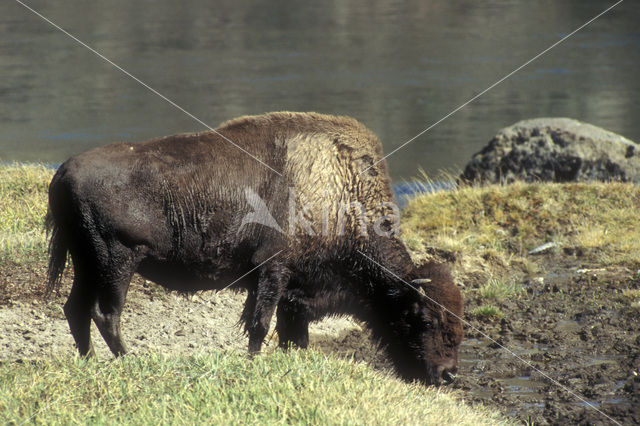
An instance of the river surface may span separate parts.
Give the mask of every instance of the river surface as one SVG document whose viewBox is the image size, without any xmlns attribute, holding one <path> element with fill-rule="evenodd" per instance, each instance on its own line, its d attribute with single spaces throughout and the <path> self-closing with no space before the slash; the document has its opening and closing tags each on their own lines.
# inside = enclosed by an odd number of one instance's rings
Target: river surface
<svg viewBox="0 0 640 426">
<path fill-rule="evenodd" d="M 280 110 L 311 111 L 355 116 L 379 135 L 389 153 L 615 3 L 601 0 L 527 1 L 479 1 L 442 0 L 301 2 L 276 0 L 266 2 L 193 0 L 184 2 L 115 0 L 107 2 L 24 0 L 28 5 L 213 128 L 234 116 Z M 3 0 L 0 7 L 0 161 L 38 161 L 55 164 L 78 152 L 114 141 L 134 141 L 181 132 L 204 130 L 204 126 L 123 73 L 15 1 Z M 420 168 L 434 178 L 441 169 L 455 174 L 501 128 L 522 119 L 546 116 L 564 116 L 586 121 L 640 142 L 640 2 L 627 0 L 389 157 L 391 172 L 395 182 L 418 177 Z"/>
</svg>

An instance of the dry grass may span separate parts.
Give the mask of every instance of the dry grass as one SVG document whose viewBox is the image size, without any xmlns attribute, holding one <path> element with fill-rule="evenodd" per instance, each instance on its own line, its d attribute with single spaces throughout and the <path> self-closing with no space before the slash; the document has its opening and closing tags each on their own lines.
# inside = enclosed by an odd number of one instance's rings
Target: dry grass
<svg viewBox="0 0 640 426">
<path fill-rule="evenodd" d="M 623 301 L 628 303 L 630 307 L 640 310 L 640 289 L 624 289 L 622 292 L 621 298 Z"/>
<path fill-rule="evenodd" d="M 44 259 L 47 244 L 43 221 L 46 211 L 48 185 L 53 175 L 54 171 L 43 166 L 37 165 L 13 165 L 0 167 L 0 262 L 10 261 L 17 262 L 39 261 Z"/>
<path fill-rule="evenodd" d="M 536 258 L 528 254 L 530 250 L 548 242 L 557 242 L 556 253 L 579 256 L 582 262 L 604 265 L 622 265 L 637 269 L 640 262 L 640 221 L 637 213 L 640 209 L 640 187 L 632 184 L 616 183 L 570 183 L 566 184 L 542 183 L 517 183 L 507 186 L 463 187 L 456 190 L 418 196 L 409 203 L 403 217 L 402 229 L 408 246 L 417 258 L 428 257 L 429 246 L 454 253 L 459 260 L 459 268 L 466 279 L 472 279 L 479 287 L 490 279 L 513 280 L 514 275 L 530 275 L 537 272 Z"/>
</svg>

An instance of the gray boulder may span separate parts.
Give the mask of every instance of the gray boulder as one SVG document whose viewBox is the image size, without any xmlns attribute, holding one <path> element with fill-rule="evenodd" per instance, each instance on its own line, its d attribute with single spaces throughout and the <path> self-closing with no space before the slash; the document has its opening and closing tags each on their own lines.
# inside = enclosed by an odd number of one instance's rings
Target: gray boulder
<svg viewBox="0 0 640 426">
<path fill-rule="evenodd" d="M 565 182 L 572 181 L 617 181 L 640 183 L 640 145 L 633 142 L 617 134 L 589 124 L 566 118 L 539 118 L 522 121 L 500 130 L 487 146 L 473 156 L 460 177 L 461 182 L 492 183 L 510 183 L 516 180 Z"/>
</svg>

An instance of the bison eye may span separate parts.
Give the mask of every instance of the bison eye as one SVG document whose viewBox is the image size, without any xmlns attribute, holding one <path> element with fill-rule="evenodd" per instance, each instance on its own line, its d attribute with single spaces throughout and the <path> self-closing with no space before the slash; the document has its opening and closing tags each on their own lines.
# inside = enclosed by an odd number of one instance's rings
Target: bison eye
<svg viewBox="0 0 640 426">
<path fill-rule="evenodd" d="M 432 318 L 422 317 L 421 320 L 422 325 L 426 328 L 433 328 L 434 326 L 434 321 Z"/>
</svg>

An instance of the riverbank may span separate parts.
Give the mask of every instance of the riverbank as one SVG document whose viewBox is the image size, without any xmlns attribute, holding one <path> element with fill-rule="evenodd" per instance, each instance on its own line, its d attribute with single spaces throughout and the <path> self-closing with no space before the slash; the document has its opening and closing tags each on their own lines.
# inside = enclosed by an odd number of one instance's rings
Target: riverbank
<svg viewBox="0 0 640 426">
<path fill-rule="evenodd" d="M 72 273 L 69 268 L 63 276 L 61 290 L 44 299 L 46 269 L 46 236 L 42 227 L 42 218 L 46 211 L 46 189 L 54 170 L 39 166 L 13 166 L 0 169 L 0 287 L 0 422 L 84 423 L 89 419 L 95 422 L 138 423 L 156 419 L 164 423 L 241 423 L 256 424 L 293 423 L 373 423 L 381 421 L 400 424 L 437 424 L 443 421 L 456 424 L 511 424 L 497 409 L 464 403 L 462 393 L 408 384 L 394 377 L 386 361 L 358 322 L 345 318 L 329 318 L 311 327 L 312 350 L 286 353 L 276 349 L 277 336 L 270 335 L 261 356 L 252 360 L 246 355 L 247 341 L 237 324 L 246 295 L 229 291 L 219 293 L 203 292 L 188 297 L 168 292 L 137 276 L 133 280 L 122 317 L 122 332 L 132 355 L 115 361 L 92 324 L 92 334 L 98 358 L 87 362 L 78 360 L 62 309 L 71 285 Z"/>
<path fill-rule="evenodd" d="M 433 258 L 450 263 L 465 298 L 466 339 L 460 353 L 460 373 L 454 386 L 458 396 L 473 404 L 482 403 L 514 420 L 547 423 L 608 423 L 610 417 L 621 423 L 640 423 L 640 320 L 640 222 L 636 216 L 640 205 L 640 190 L 636 186 L 616 183 L 598 184 L 521 184 L 459 189 L 418 196 L 405 207 L 402 227 L 405 241 L 416 260 Z M 70 273 L 64 275 L 62 289 L 48 301 L 41 300 L 46 270 L 46 239 L 41 227 L 51 170 L 28 167 L 0 170 L 0 310 L 1 355 L 5 362 L 73 355 L 72 340 L 61 309 L 70 286 Z M 182 357 L 204 351 L 234 350 L 245 352 L 246 339 L 235 326 L 243 301 L 243 295 L 229 292 L 197 294 L 188 298 L 169 293 L 138 277 L 134 278 L 123 317 L 123 332 L 134 353 L 142 355 L 158 352 Z M 367 331 L 351 319 L 331 319 L 312 326 L 311 345 L 323 353 L 355 361 L 363 361 L 375 369 L 388 371 L 386 360 L 371 343 Z M 102 360 L 111 358 L 94 327 L 94 342 Z M 266 351 L 275 349 L 272 335 Z"/>
<path fill-rule="evenodd" d="M 454 386 L 467 392 L 470 400 L 492 403 L 521 420 L 539 423 L 608 423 L 610 417 L 622 423 L 640 423 L 640 222 L 636 213 L 640 207 L 640 188 L 632 184 L 612 183 L 568 184 L 517 183 L 506 186 L 468 187 L 415 197 L 404 210 L 402 226 L 404 239 L 416 259 L 436 258 L 451 264 L 465 297 L 466 338 L 460 356 L 464 373 Z"/>
</svg>

